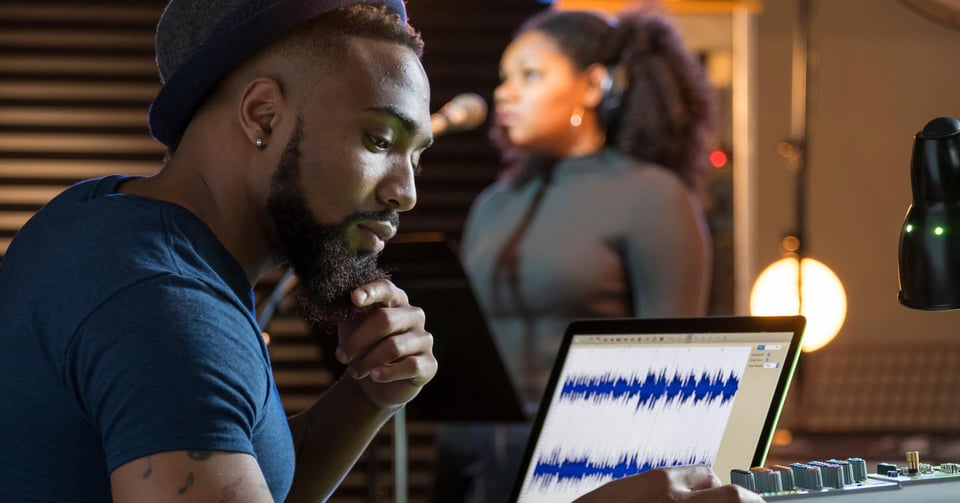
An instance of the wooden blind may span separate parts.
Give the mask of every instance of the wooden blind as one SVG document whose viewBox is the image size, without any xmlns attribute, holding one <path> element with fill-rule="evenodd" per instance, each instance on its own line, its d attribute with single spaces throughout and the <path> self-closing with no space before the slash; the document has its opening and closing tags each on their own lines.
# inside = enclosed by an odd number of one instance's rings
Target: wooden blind
<svg viewBox="0 0 960 503">
<path fill-rule="evenodd" d="M 130 3 L 123 6 L 9 1 L 0 5 L 0 257 L 5 252 L 10 240 L 23 223 L 55 194 L 70 184 L 85 178 L 115 173 L 148 174 L 156 170 L 162 148 L 147 135 L 146 108 L 159 86 L 153 61 L 153 28 L 160 11 L 160 5 Z"/>
</svg>

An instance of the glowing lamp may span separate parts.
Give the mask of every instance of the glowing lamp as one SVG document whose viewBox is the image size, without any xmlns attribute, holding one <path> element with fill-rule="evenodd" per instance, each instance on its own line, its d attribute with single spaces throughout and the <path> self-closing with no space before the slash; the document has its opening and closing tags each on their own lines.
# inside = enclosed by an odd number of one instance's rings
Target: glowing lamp
<svg viewBox="0 0 960 503">
<path fill-rule="evenodd" d="M 844 323 L 847 307 L 845 291 L 839 279 L 829 267 L 814 259 L 806 257 L 799 261 L 796 256 L 788 256 L 770 264 L 758 277 L 750 294 L 750 310 L 752 315 L 784 315 L 803 314 L 807 319 L 802 348 L 803 352 L 812 352 L 828 344 L 837 334 Z"/>
</svg>

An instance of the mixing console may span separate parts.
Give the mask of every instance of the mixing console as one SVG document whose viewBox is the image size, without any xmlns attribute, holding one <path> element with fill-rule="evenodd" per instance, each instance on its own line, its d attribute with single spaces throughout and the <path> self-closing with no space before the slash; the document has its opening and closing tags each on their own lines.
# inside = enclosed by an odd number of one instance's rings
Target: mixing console
<svg viewBox="0 0 960 503">
<path fill-rule="evenodd" d="M 817 497 L 817 503 L 898 503 L 907 502 L 942 503 L 960 501 L 960 465 L 953 463 L 934 465 L 920 463 L 918 451 L 907 452 L 907 466 L 900 466 L 890 463 L 878 463 L 876 473 L 867 473 L 866 463 L 862 458 L 835 459 L 752 468 L 748 470 L 737 469 L 731 470 L 731 481 L 746 488 L 759 493 L 767 502 L 787 501 Z"/>
</svg>

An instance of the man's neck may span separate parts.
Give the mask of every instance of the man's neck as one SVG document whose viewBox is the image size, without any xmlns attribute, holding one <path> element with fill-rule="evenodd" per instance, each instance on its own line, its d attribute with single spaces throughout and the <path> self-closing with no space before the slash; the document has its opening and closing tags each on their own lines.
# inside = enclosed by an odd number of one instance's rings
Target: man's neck
<svg viewBox="0 0 960 503">
<path fill-rule="evenodd" d="M 240 173 L 234 173 L 230 176 L 216 173 L 223 166 L 238 167 L 238 163 L 232 163 L 228 160 L 214 160 L 190 155 L 189 150 L 182 150 L 172 155 L 160 172 L 154 176 L 132 180 L 120 186 L 117 191 L 165 201 L 181 206 L 194 214 L 209 227 L 220 242 L 234 257 L 243 268 L 251 285 L 255 284 L 262 274 L 279 263 L 270 253 L 263 223 L 264 212 L 257 207 L 255 202 L 245 198 L 247 191 L 239 185 L 245 177 Z"/>
</svg>

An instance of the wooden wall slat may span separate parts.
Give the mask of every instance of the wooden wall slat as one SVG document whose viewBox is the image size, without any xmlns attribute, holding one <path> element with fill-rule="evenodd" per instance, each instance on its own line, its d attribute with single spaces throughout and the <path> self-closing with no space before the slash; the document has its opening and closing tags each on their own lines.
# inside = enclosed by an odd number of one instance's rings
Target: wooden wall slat
<svg viewBox="0 0 960 503">
<path fill-rule="evenodd" d="M 7 204 L 30 204 L 35 206 L 44 204 L 63 189 L 57 186 L 35 186 L 31 185 L 11 186 L 4 186 L 0 185 L 0 200 Z"/>
<path fill-rule="evenodd" d="M 8 159 L 0 159 L 0 181 L 8 180 L 2 183 L 15 185 L 19 183 L 36 183 L 34 182 L 20 182 L 20 180 L 52 180 L 57 183 L 65 179 L 77 178 L 81 179 L 97 177 L 117 173 L 125 173 L 135 175 L 147 175 L 155 173 L 160 166 L 155 162 L 102 160 L 77 160 L 73 159 L 63 160 L 42 159 L 32 160 Z"/>
<path fill-rule="evenodd" d="M 31 211 L 5 211 L 0 213 L 0 232 L 12 232 L 18 229 L 32 216 L 33 212 Z"/>
<path fill-rule="evenodd" d="M 162 9 L 163 2 L 155 1 L 121 1 L 83 2 L 57 2 L 43 1 L 27 2 L 15 0 L 0 6 L 0 20 L 5 23 L 40 22 L 50 24 L 59 21 L 74 24 L 91 23 L 95 25 L 109 25 L 120 23 L 138 22 L 146 26 L 154 27 Z"/>
<path fill-rule="evenodd" d="M 83 58 L 64 56 L 33 56 L 29 58 L 24 58 L 18 55 L 8 55 L 0 54 L 0 72 L 7 73 L 28 73 L 32 75 L 37 75 L 55 77 L 62 75 L 70 75 L 79 74 L 94 75 L 106 79 L 118 73 L 127 73 L 143 75 L 147 78 L 153 77 L 156 73 L 156 63 L 136 57 L 87 56 Z"/>
<path fill-rule="evenodd" d="M 114 51 L 120 48 L 127 50 L 134 49 L 151 54 L 154 49 L 154 34 L 142 30 L 120 31 L 106 31 L 90 29 L 59 30 L 53 29 L 32 29 L 13 27 L 9 27 L 0 32 L 0 50 L 10 50 L 33 51 L 40 49 L 59 51 L 83 49 L 88 50 Z"/>
<path fill-rule="evenodd" d="M 0 136 L 0 150 L 13 155 L 25 152 L 38 152 L 54 154 L 65 153 L 102 153 L 107 155 L 140 154 L 153 154 L 160 160 L 163 151 L 162 146 L 151 138 L 143 135 L 125 135 L 85 134 L 81 133 L 73 134 L 12 133 L 8 132 Z"/>
<path fill-rule="evenodd" d="M 0 103 L 39 106 L 62 103 L 99 107 L 106 102 L 122 104 L 139 109 L 144 115 L 144 124 L 146 124 L 146 108 L 153 99 L 160 87 L 158 83 L 102 82 L 54 82 L 36 79 L 16 80 L 12 78 L 0 76 Z"/>
<path fill-rule="evenodd" d="M 19 129 L 39 128 L 53 130 L 61 130 L 65 128 L 87 128 L 104 127 L 138 129 L 144 134 L 145 118 L 145 112 L 141 110 L 125 109 L 88 109 L 76 107 L 30 107 L 0 106 L 0 128 Z"/>
</svg>

